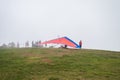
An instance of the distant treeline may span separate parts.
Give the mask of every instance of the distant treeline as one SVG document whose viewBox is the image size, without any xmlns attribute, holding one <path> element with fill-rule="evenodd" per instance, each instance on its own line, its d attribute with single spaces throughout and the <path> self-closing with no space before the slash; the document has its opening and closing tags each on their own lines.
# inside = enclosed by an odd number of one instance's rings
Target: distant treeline
<svg viewBox="0 0 120 80">
<path fill-rule="evenodd" d="M 33 41 L 31 42 L 27 41 L 23 44 L 25 45 L 21 47 L 43 47 L 41 44 L 41 41 Z M 20 43 L 19 42 L 15 43 L 16 42 L 11 42 L 7 44 L 3 43 L 0 47 L 1 48 L 20 48 Z M 32 46 L 30 46 L 30 45 L 31 45 Z"/>
</svg>

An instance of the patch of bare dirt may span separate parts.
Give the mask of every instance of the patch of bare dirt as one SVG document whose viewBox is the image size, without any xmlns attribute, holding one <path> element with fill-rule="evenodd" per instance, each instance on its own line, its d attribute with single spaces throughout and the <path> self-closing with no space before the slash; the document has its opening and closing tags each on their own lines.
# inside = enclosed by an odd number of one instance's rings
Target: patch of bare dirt
<svg viewBox="0 0 120 80">
<path fill-rule="evenodd" d="M 52 63 L 52 60 L 47 58 L 43 58 L 41 61 L 44 63 L 48 63 L 48 64 Z"/>
</svg>

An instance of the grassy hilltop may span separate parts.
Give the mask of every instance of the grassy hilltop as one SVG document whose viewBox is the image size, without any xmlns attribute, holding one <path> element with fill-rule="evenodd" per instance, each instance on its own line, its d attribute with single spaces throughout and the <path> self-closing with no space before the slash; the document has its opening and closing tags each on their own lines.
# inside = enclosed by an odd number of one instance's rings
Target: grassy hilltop
<svg viewBox="0 0 120 80">
<path fill-rule="evenodd" d="M 0 80 L 120 80 L 120 52 L 105 51 L 99 50 L 91 50 L 83 49 L 79 50 L 63 49 L 46 49 L 40 48 L 42 49 L 36 48 L 26 48 L 22 49 L 22 48 L 20 49 L 0 49 Z"/>
</svg>

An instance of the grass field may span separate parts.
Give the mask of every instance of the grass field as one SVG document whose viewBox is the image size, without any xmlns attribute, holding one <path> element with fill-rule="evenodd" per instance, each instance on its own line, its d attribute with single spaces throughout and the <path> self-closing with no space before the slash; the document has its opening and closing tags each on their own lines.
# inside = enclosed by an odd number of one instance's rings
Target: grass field
<svg viewBox="0 0 120 80">
<path fill-rule="evenodd" d="M 26 48 L 22 49 L 22 48 L 20 49 L 0 49 L 0 80 L 120 80 L 120 52 L 116 52 L 99 50 L 91 50 L 83 49 L 79 50 L 63 49 L 55 49 L 33 48 Z"/>
</svg>

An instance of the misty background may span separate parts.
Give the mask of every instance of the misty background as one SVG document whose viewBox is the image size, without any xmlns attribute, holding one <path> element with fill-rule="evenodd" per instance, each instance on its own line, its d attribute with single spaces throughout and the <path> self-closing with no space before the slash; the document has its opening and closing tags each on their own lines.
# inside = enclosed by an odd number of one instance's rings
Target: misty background
<svg viewBox="0 0 120 80">
<path fill-rule="evenodd" d="M 81 39 L 83 42 L 83 48 L 96 49 L 102 49 L 107 50 L 120 51 L 120 0 L 0 0 L 0 46 L 4 43 L 15 42 L 15 43 L 19 42 L 21 46 L 22 44 L 23 46 L 24 42 L 29 41 L 29 42 L 39 40 L 43 41 L 52 39 L 60 37 L 66 36 L 78 43 Z"/>
</svg>

